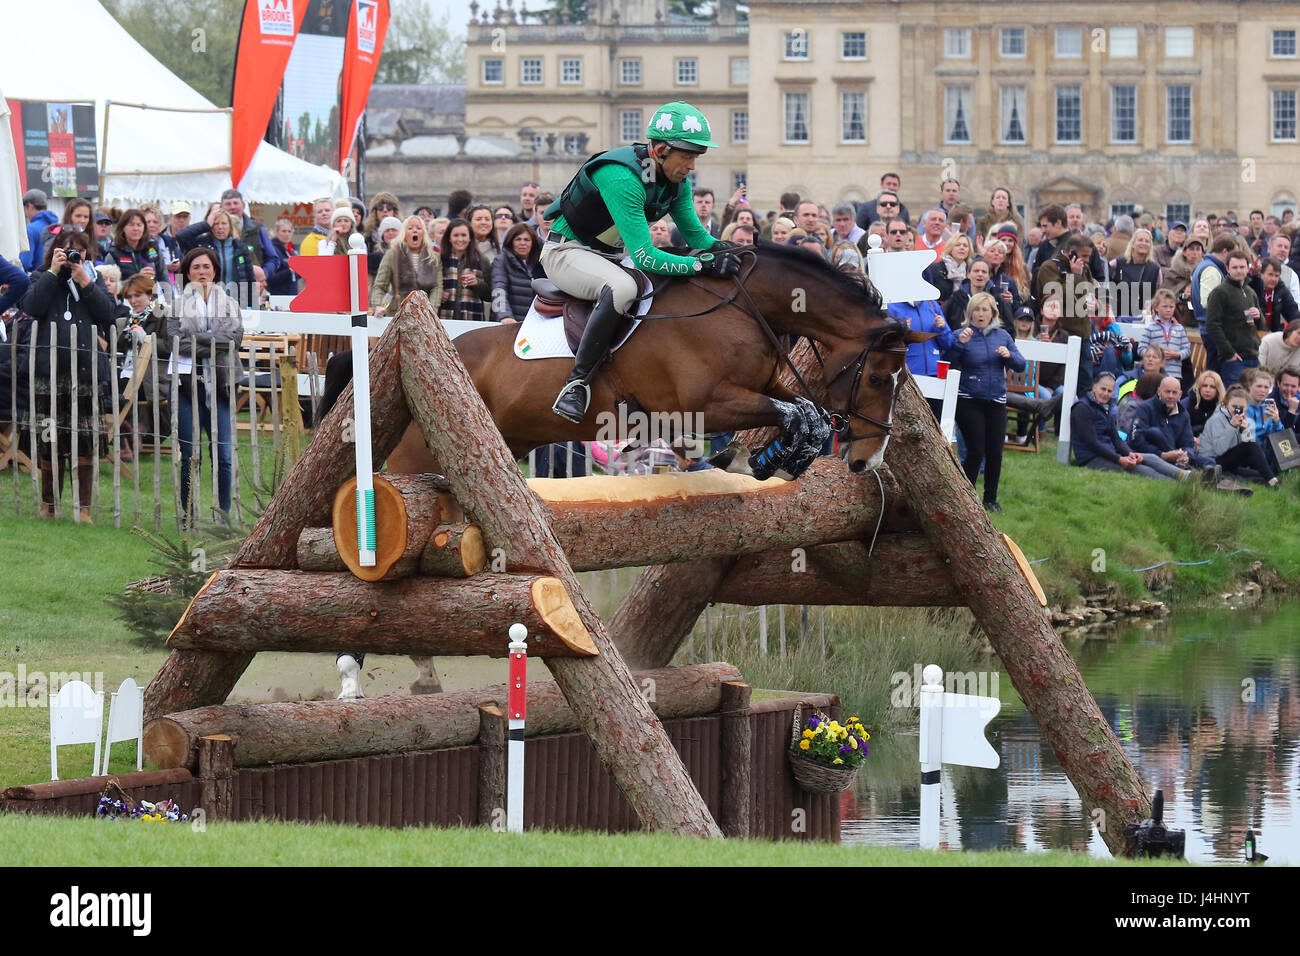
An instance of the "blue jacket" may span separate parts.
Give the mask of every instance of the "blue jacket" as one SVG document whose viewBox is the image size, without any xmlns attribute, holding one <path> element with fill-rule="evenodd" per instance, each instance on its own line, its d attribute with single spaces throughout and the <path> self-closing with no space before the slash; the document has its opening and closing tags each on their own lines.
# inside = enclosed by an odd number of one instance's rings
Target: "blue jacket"
<svg viewBox="0 0 1300 956">
<path fill-rule="evenodd" d="M 935 319 L 942 316 L 936 301 L 923 300 L 915 303 L 905 302 L 891 303 L 888 308 L 889 316 L 907 324 L 912 331 L 925 332 L 938 332 L 937 337 L 928 341 L 909 345 L 906 360 L 909 371 L 915 375 L 935 376 L 937 372 L 937 363 L 941 357 L 941 352 L 949 348 L 953 340 L 952 330 L 947 324 L 939 331 L 935 326 Z"/>
<path fill-rule="evenodd" d="M 30 272 L 42 265 L 44 248 L 40 236 L 46 227 L 59 222 L 59 216 L 47 209 L 37 213 L 27 225 L 27 231 L 29 250 L 20 254 L 20 260 L 25 270 Z"/>
<path fill-rule="evenodd" d="M 1190 416 L 1180 403 L 1173 414 L 1168 411 L 1162 399 L 1157 395 L 1142 402 L 1138 410 L 1129 442 L 1134 451 L 1155 454 L 1181 449 L 1193 457 L 1197 456 L 1191 423 Z"/>
<path fill-rule="evenodd" d="M 22 298 L 29 287 L 30 281 L 26 273 L 21 269 L 0 256 L 0 285 L 7 286 L 7 290 L 0 298 L 0 315 L 6 312 Z M 1285 409 L 1285 401 L 1281 405 Z"/>
<path fill-rule="evenodd" d="M 1120 437 L 1117 431 L 1115 414 L 1107 405 L 1100 405 L 1090 391 L 1075 403 L 1070 409 L 1071 445 L 1077 465 L 1084 465 L 1098 457 L 1117 463 L 1119 457 L 1130 455 L 1131 449 Z"/>
<path fill-rule="evenodd" d="M 959 398 L 972 398 L 1006 403 L 1006 368 L 1022 373 L 1026 367 L 1026 361 L 1016 347 L 1014 338 L 1003 328 L 989 328 L 983 334 L 977 329 L 967 343 L 962 343 L 958 335 L 953 334 L 951 346 L 944 351 L 944 358 L 962 371 L 958 394 Z M 1005 359 L 996 354 L 996 349 L 1003 346 L 1009 348 L 1010 356 Z"/>
</svg>

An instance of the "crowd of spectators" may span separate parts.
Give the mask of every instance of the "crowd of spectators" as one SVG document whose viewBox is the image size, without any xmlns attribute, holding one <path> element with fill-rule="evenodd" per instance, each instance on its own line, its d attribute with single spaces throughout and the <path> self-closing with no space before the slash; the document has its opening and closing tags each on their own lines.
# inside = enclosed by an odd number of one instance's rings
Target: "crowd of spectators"
<svg viewBox="0 0 1300 956">
<path fill-rule="evenodd" d="M 708 233 L 740 246 L 763 242 L 797 245 L 843 269 L 870 274 L 873 251 L 926 250 L 935 258 L 925 275 L 940 293 L 936 300 L 892 303 L 891 316 L 936 338 L 910 347 L 907 362 L 914 374 L 936 375 L 941 361 L 963 371 L 956 417 L 962 466 L 990 510 L 997 510 L 1004 441 L 1019 444 L 1069 414 L 1074 461 L 1083 466 L 1182 481 L 1199 475 L 1218 484 L 1223 472 L 1275 486 L 1280 469 L 1267 435 L 1294 426 L 1300 409 L 1300 254 L 1295 217 L 1206 215 L 1188 224 L 1137 210 L 1104 223 L 1088 222 L 1081 207 L 1052 205 L 1022 217 L 1010 188 L 999 187 L 980 205 L 949 178 L 929 197 L 905 192 L 900 174 L 888 172 L 872 200 L 830 205 L 792 193 L 781 195 L 779 209 L 756 214 L 742 184 L 717 211 L 712 190 L 694 189 L 695 210 Z M 118 210 L 71 199 L 56 216 L 40 189 L 24 194 L 30 249 L 18 264 L 0 263 L 0 313 L 9 309 L 20 341 L 68 347 L 75 329 L 80 374 L 76 390 L 38 363 L 34 387 L 39 410 L 53 402 L 69 440 L 40 459 L 44 510 L 52 513 L 54 483 L 62 483 L 73 456 L 88 474 L 96 457 L 88 439 L 90 363 L 99 362 L 100 381 L 131 376 L 132 351 L 151 333 L 158 333 L 159 377 L 180 376 L 179 438 L 188 459 L 193 428 L 216 425 L 220 508 L 229 510 L 232 418 L 220 359 L 240 346 L 239 308 L 266 307 L 270 295 L 293 295 L 300 285 L 288 262 L 293 255 L 345 255 L 355 234 L 365 246 L 373 312 L 392 315 L 408 292 L 423 291 L 441 318 L 522 322 L 530 306 L 553 195 L 532 181 L 521 186 L 517 203 L 482 203 L 466 190 L 454 190 L 442 210 L 423 204 L 403 216 L 399 198 L 387 191 L 362 199 L 314 199 L 311 230 L 295 248 L 293 222 L 282 218 L 268 227 L 251 216 L 237 189 L 196 213 L 186 201 Z M 1072 335 L 1080 339 L 1077 394 L 1064 397 L 1064 367 L 1036 361 L 1028 389 L 1006 390 L 1007 378 L 1028 369 L 1016 342 L 1066 343 Z M 663 248 L 680 243 L 678 228 L 667 219 L 649 224 L 652 241 Z M 121 452 L 129 460 L 140 437 L 127 434 Z M 1204 373 L 1193 360 L 1193 338 L 1204 350 Z M 105 364 L 111 338 L 120 362 L 116 370 Z M 178 334 L 188 342 L 173 356 L 168 342 Z M 66 418 L 76 404 L 79 426 L 75 437 Z M 1009 436 L 1007 408 L 1021 413 Z"/>
</svg>

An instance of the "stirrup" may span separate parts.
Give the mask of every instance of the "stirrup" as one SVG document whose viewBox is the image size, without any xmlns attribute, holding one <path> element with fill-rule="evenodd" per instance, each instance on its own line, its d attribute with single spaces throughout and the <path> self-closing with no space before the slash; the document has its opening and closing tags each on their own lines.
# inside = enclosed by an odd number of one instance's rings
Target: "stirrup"
<svg viewBox="0 0 1300 956">
<path fill-rule="evenodd" d="M 551 409 L 554 413 L 568 421 L 575 424 L 581 424 L 585 417 L 590 404 L 591 393 L 589 384 L 581 379 L 576 379 L 567 383 L 557 397 Z M 582 390 L 577 397 L 581 402 L 580 409 L 575 405 L 571 403 L 566 404 L 566 400 L 576 387 Z M 578 410 L 571 411 L 570 407 Z"/>
</svg>

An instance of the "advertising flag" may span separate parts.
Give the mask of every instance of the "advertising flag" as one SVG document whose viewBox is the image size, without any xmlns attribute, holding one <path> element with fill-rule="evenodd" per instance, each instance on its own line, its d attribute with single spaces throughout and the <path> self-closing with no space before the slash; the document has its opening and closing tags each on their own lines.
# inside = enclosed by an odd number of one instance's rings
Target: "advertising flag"
<svg viewBox="0 0 1300 956">
<path fill-rule="evenodd" d="M 307 0 L 246 0 L 237 49 L 232 101 L 232 133 L 231 180 L 236 187 L 244 177 L 263 138 L 273 111 L 283 76 L 307 7 Z"/>
<path fill-rule="evenodd" d="M 342 170 L 352 148 L 378 66 L 389 21 L 389 0 L 353 0 L 349 18 L 341 83 L 342 110 L 340 115 L 338 168 Z"/>
</svg>

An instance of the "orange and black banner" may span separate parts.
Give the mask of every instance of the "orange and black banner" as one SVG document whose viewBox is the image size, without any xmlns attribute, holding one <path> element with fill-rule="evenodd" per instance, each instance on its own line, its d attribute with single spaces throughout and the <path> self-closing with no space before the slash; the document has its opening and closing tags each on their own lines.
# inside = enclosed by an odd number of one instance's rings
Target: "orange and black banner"
<svg viewBox="0 0 1300 956">
<path fill-rule="evenodd" d="M 341 82 L 341 104 L 338 167 L 342 172 L 352 148 L 378 66 L 389 21 L 389 0 L 353 0 L 349 18 Z"/>
<path fill-rule="evenodd" d="M 237 186 L 244 177 L 263 138 L 273 111 L 283 76 L 307 7 L 307 0 L 246 0 L 239 36 L 232 99 L 233 116 L 232 127 L 231 181 Z"/>
</svg>

